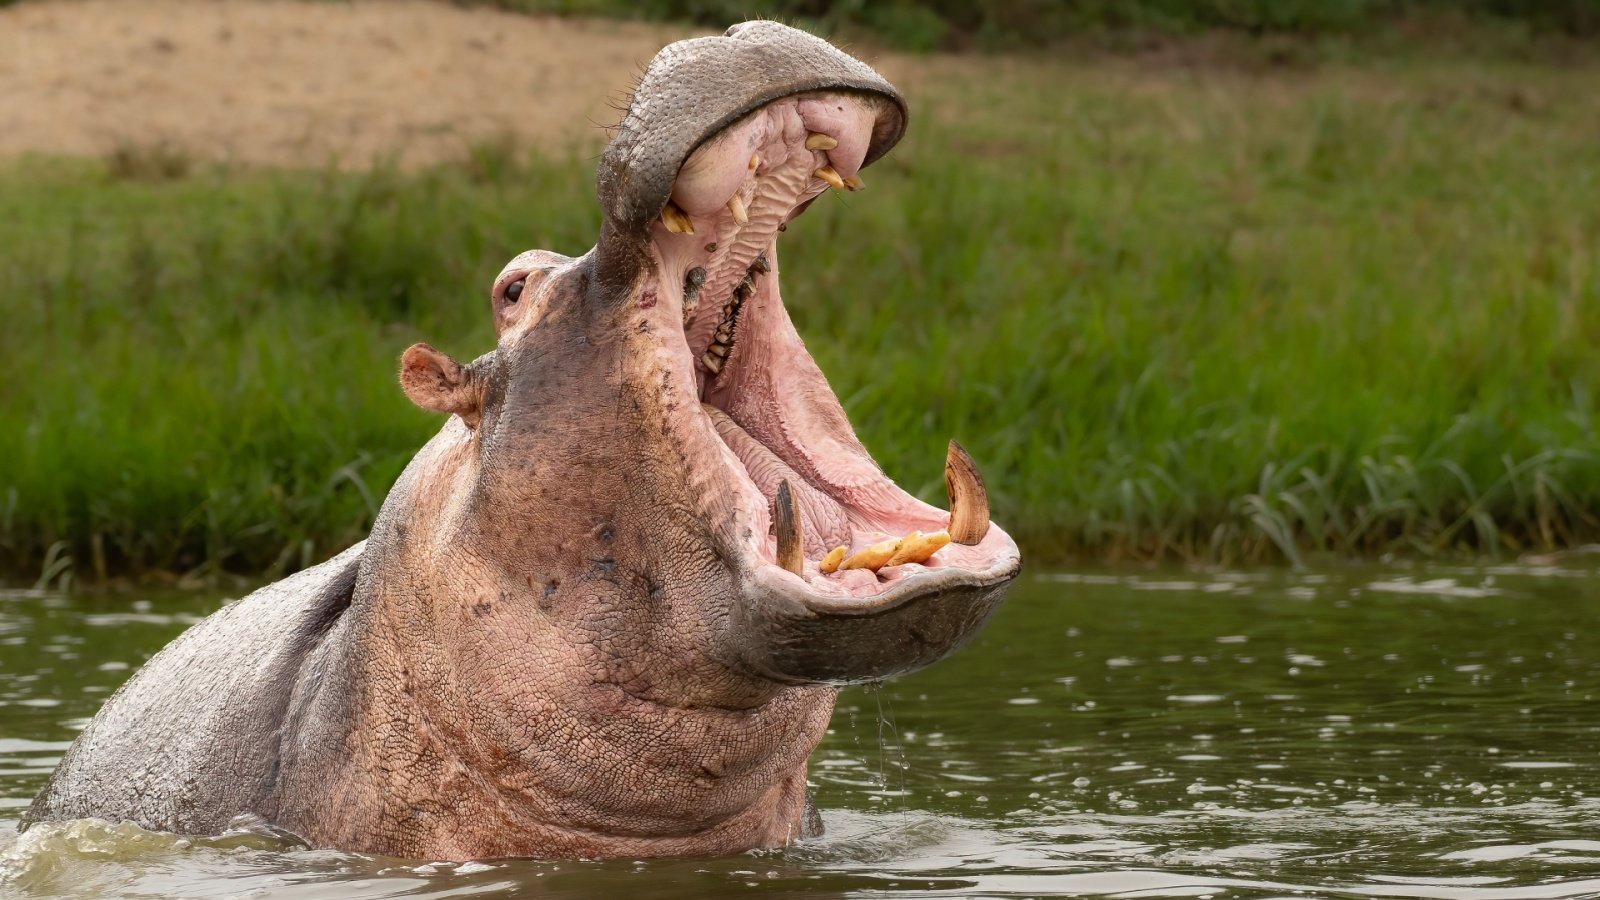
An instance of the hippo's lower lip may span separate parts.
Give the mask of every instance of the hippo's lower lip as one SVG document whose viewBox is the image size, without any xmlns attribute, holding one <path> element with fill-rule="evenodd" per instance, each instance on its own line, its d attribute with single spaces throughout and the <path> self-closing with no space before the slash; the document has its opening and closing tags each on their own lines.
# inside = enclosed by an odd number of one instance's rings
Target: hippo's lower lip
<svg viewBox="0 0 1600 900">
<path fill-rule="evenodd" d="M 716 435 L 715 443 L 697 439 L 689 453 L 722 473 L 712 494 L 702 498 L 706 517 L 717 524 L 753 598 L 791 623 L 841 617 L 856 621 L 850 634 L 868 635 L 867 619 L 895 625 L 904 638 L 882 646 L 903 656 L 862 665 L 835 653 L 831 664 L 803 665 L 799 654 L 767 654 L 756 666 L 789 680 L 849 680 L 877 677 L 922 666 L 954 650 L 998 602 L 1019 567 L 1017 546 L 999 527 L 991 526 L 977 475 L 967 476 L 974 487 L 956 516 L 911 497 L 887 477 L 856 438 L 844 411 L 796 332 L 780 296 L 777 239 L 788 223 L 814 199 L 834 189 L 859 190 L 866 147 L 887 101 L 869 94 L 828 92 L 791 95 L 766 103 L 703 142 L 685 162 L 651 237 L 658 275 L 653 294 L 667 318 L 678 313 L 683 330 L 667 329 L 674 370 L 698 399 L 700 432 Z M 863 550 L 919 532 L 940 535 L 891 560 Z M 792 515 L 779 518 L 773 506 L 782 489 Z M 948 528 L 956 540 L 927 555 Z M 770 645 L 793 641 L 768 633 Z M 921 634 L 928 652 L 915 652 Z"/>
<path fill-rule="evenodd" d="M 776 567 L 762 567 L 751 581 L 759 602 L 733 606 L 729 645 L 740 665 L 765 677 L 787 682 L 844 684 L 875 681 L 921 669 L 950 655 L 972 638 L 1004 599 L 1007 588 L 1020 570 L 1020 559 L 1014 552 L 984 571 L 946 566 L 912 572 L 870 597 L 837 598 L 812 592 Z"/>
</svg>

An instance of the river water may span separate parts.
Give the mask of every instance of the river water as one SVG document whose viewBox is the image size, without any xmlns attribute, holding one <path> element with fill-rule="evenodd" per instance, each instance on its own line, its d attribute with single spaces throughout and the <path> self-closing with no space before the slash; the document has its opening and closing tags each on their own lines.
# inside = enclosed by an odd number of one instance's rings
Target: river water
<svg viewBox="0 0 1600 900">
<path fill-rule="evenodd" d="M 0 593 L 0 897 L 459 897 L 946 896 L 1530 898 L 1600 897 L 1600 768 L 1595 765 L 1600 718 L 1600 573 L 1592 558 L 1557 567 L 1349 567 L 1308 572 L 1029 572 L 983 635 L 951 661 L 876 689 L 847 691 L 810 772 L 828 835 L 786 850 L 708 860 L 488 861 L 455 865 L 296 849 L 255 834 L 196 840 L 90 821 L 14 834 L 15 822 L 66 746 L 111 690 L 166 641 L 223 602 L 222 596 Z"/>
</svg>

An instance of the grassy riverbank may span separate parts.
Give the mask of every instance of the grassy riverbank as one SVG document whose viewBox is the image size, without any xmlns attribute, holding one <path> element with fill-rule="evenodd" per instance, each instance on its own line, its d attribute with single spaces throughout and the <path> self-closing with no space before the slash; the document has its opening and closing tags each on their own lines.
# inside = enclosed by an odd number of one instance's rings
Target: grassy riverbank
<svg viewBox="0 0 1600 900">
<path fill-rule="evenodd" d="M 916 84 L 914 127 L 903 147 L 866 174 L 870 191 L 817 203 L 786 236 L 785 292 L 794 316 L 872 451 L 900 483 L 937 499 L 944 439 L 958 435 L 984 465 L 999 517 L 1037 553 L 1242 560 L 1336 553 L 1518 552 L 1600 538 L 1600 132 L 1596 72 L 1440 63 L 1260 76 L 1109 64 L 1093 68 L 953 59 Z M 485 286 L 507 257 L 529 245 L 579 253 L 593 240 L 592 161 L 485 148 L 463 163 L 414 172 L 230 171 L 131 146 L 104 161 L 25 161 L 0 168 L 0 359 L 0 569 L 11 576 L 287 570 L 326 556 L 362 534 L 391 480 L 438 421 L 406 403 L 393 382 L 396 355 L 416 339 L 468 357 L 490 346 Z"/>
</svg>

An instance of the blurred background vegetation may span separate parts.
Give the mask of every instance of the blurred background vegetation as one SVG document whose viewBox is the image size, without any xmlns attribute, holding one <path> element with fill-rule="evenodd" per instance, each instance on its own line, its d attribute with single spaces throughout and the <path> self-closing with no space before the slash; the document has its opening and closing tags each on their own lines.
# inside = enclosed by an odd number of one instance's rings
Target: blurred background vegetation
<svg viewBox="0 0 1600 900">
<path fill-rule="evenodd" d="M 872 452 L 901 484 L 938 503 L 944 440 L 959 436 L 984 466 L 999 518 L 1036 558 L 1161 559 L 1230 563 L 1348 555 L 1544 553 L 1600 538 L 1600 99 L 1593 60 L 1544 57 L 1551 38 L 1531 37 L 1521 58 L 1409 52 L 1283 68 L 1173 65 L 1111 54 L 1074 62 L 1048 54 L 939 56 L 909 64 L 913 127 L 902 147 L 864 174 L 871 190 L 817 202 L 785 237 L 785 296 L 796 321 Z M 488 139 L 456 159 L 423 167 L 270 168 L 210 162 L 164 144 L 126 144 L 98 159 L 30 157 L 0 165 L 0 360 L 0 572 L 28 581 L 278 574 L 325 558 L 363 535 L 393 478 L 440 423 L 402 398 L 393 376 L 399 351 L 419 339 L 466 358 L 492 345 L 485 286 L 507 258 L 530 245 L 581 253 L 596 234 L 592 150 L 552 153 Z M 903 46 L 1004 46 L 1119 28 L 1359 31 L 1386 14 L 1436 6 L 1570 36 L 1593 33 L 1591 3 L 1142 0 L 1132 3 L 785 3 L 760 8 L 867 32 Z M 650 14 L 722 23 L 757 7 L 715 2 L 647 4 Z M 620 10 L 597 2 L 501 4 L 585 14 Z M 926 42 L 877 19 L 894 11 L 926 22 Z"/>
<path fill-rule="evenodd" d="M 624 0 L 482 0 L 494 6 L 523 11 L 691 22 L 718 27 L 752 17 L 781 18 L 823 33 L 867 39 L 903 50 L 1017 50 L 1093 40 L 1117 45 L 1160 36 L 1187 35 L 1222 29 L 1258 34 L 1333 35 L 1371 34 L 1397 23 L 1424 21 L 1505 28 L 1520 32 L 1548 32 L 1580 37 L 1600 34 L 1600 5 L 1591 0 L 994 0 L 985 3 L 960 0 Z"/>
</svg>

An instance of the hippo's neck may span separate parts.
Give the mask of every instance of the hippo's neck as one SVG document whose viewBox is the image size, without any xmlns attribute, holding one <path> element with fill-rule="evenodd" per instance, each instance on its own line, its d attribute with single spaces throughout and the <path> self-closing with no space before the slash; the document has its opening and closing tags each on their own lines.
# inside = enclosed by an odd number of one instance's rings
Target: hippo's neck
<svg viewBox="0 0 1600 900">
<path fill-rule="evenodd" d="M 663 704 L 635 685 L 606 677 L 613 669 L 593 666 L 588 647 L 567 634 L 520 632 L 509 599 L 499 625 L 480 599 L 407 593 L 402 604 L 381 590 L 359 596 L 323 648 L 310 677 L 297 688 L 289 730 L 298 753 L 286 760 L 279 823 L 317 845 L 391 854 L 458 857 L 721 854 L 786 843 L 800 834 L 806 810 L 805 762 L 827 727 L 835 692 L 827 687 L 779 687 L 748 708 Z M 462 640 L 462 629 L 482 629 L 478 640 Z M 438 635 L 449 634 L 447 653 Z"/>
</svg>

